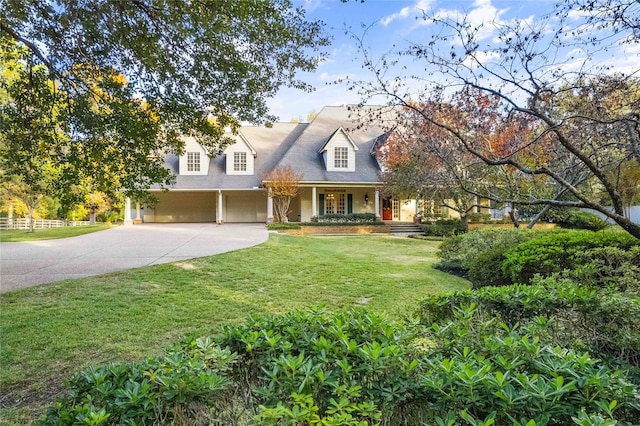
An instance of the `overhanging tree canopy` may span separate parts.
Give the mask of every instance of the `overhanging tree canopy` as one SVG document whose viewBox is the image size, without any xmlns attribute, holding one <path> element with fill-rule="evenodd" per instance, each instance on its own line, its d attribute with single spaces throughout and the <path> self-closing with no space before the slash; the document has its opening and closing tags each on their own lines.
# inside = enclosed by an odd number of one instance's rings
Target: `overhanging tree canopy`
<svg viewBox="0 0 640 426">
<path fill-rule="evenodd" d="M 304 9 L 292 7 L 290 0 L 224 1 L 144 0 L 121 1 L 101 0 L 60 0 L 35 2 L 23 0 L 4 1 L 0 15 L 0 35 L 4 57 L 13 55 L 27 78 L 33 67 L 44 66 L 53 90 L 64 96 L 65 108 L 56 108 L 66 113 L 58 116 L 57 134 L 64 135 L 65 143 L 59 138 L 41 151 L 53 157 L 73 174 L 94 179 L 98 190 L 111 187 L 135 193 L 156 182 L 167 183 L 158 155 L 169 150 L 180 152 L 183 146 L 178 136 L 184 134 L 194 136 L 213 156 L 230 140 L 224 138 L 226 128 L 238 129 L 240 121 L 262 122 L 272 120 L 265 103 L 283 85 L 310 91 L 310 86 L 295 78 L 298 71 L 314 71 L 322 55 L 319 49 L 328 44 L 320 21 L 306 21 Z M 124 167 L 132 167 L 130 178 L 122 179 L 120 173 Z M 35 90 L 28 78 L 21 91 Z M 5 105 L 11 105 L 13 100 L 5 97 Z"/>
</svg>

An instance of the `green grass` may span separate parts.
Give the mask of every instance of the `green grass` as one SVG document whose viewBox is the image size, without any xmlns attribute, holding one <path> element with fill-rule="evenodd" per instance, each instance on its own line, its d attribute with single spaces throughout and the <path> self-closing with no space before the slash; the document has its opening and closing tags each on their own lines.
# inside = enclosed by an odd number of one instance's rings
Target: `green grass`
<svg viewBox="0 0 640 426">
<path fill-rule="evenodd" d="M 27 230 L 4 230 L 0 231 L 0 242 L 19 242 L 45 240 L 65 238 L 78 236 L 107 229 L 111 227 L 111 225 L 105 224 L 97 224 L 99 225 L 76 226 L 70 226 L 57 228 L 39 229 L 32 233 Z"/>
<path fill-rule="evenodd" d="M 148 267 L 33 287 L 0 295 L 0 399 L 6 424 L 20 424 L 41 413 L 60 390 L 63 378 L 84 367 L 116 360 L 139 360 L 158 353 L 185 334 L 197 336 L 215 334 L 223 324 L 241 321 L 249 315 L 257 313 L 280 313 L 307 306 L 321 304 L 332 310 L 364 305 L 394 315 L 408 312 L 425 295 L 470 288 L 468 281 L 431 269 L 439 242 L 380 236 L 301 237 L 275 234 L 265 243 L 255 247 L 210 257 Z"/>
</svg>

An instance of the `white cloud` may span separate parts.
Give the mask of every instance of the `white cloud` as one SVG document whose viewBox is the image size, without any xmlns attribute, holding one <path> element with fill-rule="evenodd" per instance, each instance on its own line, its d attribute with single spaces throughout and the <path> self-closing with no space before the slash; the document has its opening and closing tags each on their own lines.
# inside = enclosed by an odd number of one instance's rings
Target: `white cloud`
<svg viewBox="0 0 640 426">
<path fill-rule="evenodd" d="M 467 56 L 463 62 L 463 66 L 464 65 L 471 68 L 475 68 L 478 64 L 483 65 L 496 59 L 500 59 L 500 55 L 496 52 L 490 51 L 477 51 L 472 58 L 472 56 Z"/>
<path fill-rule="evenodd" d="M 392 22 L 396 20 L 400 20 L 410 18 L 414 18 L 422 16 L 422 14 L 430 9 L 434 1 L 435 0 L 419 0 L 413 5 L 402 8 L 399 12 L 383 17 L 380 21 L 383 26 L 387 26 Z"/>
<path fill-rule="evenodd" d="M 322 0 L 304 0 L 304 5 L 303 7 L 307 13 L 310 13 L 317 9 L 321 6 Z"/>
</svg>

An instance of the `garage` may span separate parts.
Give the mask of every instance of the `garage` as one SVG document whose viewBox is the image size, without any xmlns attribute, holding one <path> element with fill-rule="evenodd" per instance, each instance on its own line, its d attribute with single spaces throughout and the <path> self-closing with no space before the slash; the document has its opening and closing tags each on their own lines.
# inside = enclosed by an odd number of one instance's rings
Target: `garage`
<svg viewBox="0 0 640 426">
<path fill-rule="evenodd" d="M 267 216 L 267 199 L 265 191 L 239 191 L 226 193 L 225 192 L 223 204 L 225 222 L 266 222 Z"/>
<path fill-rule="evenodd" d="M 185 192 L 171 191 L 153 194 L 159 199 L 154 209 L 146 209 L 145 214 L 145 222 L 173 223 L 202 222 L 216 222 L 216 201 L 217 193 L 212 191 L 202 192 Z"/>
</svg>

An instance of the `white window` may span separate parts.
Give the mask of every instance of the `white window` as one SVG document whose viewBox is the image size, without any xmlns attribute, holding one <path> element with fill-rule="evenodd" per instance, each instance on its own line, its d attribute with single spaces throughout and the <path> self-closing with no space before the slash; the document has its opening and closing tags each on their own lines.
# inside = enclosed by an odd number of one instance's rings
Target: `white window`
<svg viewBox="0 0 640 426">
<path fill-rule="evenodd" d="M 400 205 L 399 200 L 395 199 L 393 199 L 393 207 L 392 205 L 393 211 L 393 218 L 395 219 L 399 219 L 400 217 Z"/>
<path fill-rule="evenodd" d="M 344 169 L 348 168 L 348 147 L 334 147 L 334 167 L 337 168 L 344 168 Z"/>
<path fill-rule="evenodd" d="M 247 156 L 246 152 L 234 152 L 234 157 L 233 170 L 237 172 L 242 171 L 247 171 Z"/>
<path fill-rule="evenodd" d="M 190 172 L 199 172 L 200 170 L 200 153 L 198 152 L 187 152 L 187 171 Z"/>
</svg>

